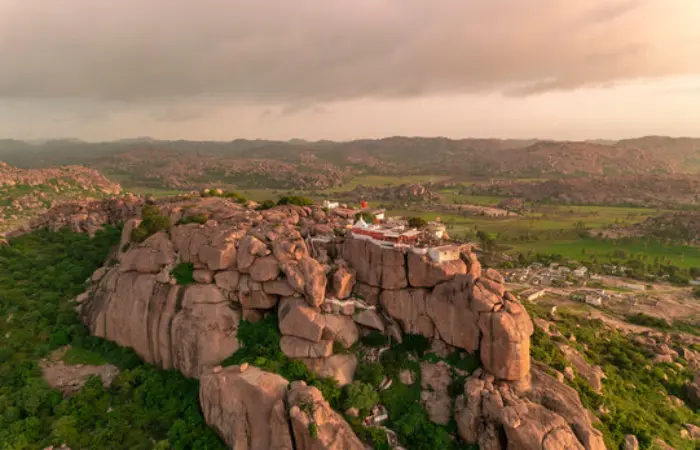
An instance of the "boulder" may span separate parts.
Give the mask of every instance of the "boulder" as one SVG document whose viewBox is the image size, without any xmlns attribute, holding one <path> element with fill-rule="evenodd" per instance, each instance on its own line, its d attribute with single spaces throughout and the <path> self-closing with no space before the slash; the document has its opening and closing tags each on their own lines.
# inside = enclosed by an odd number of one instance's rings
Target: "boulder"
<svg viewBox="0 0 700 450">
<path fill-rule="evenodd" d="M 278 304 L 279 297 L 264 292 L 260 283 L 251 281 L 248 288 L 250 292 L 246 293 L 243 291 L 247 288 L 242 289 L 239 287 L 238 297 L 243 307 L 250 309 L 272 309 Z M 246 279 L 242 277 L 241 279 Z"/>
<path fill-rule="evenodd" d="M 325 358 L 331 356 L 333 351 L 333 341 L 329 340 L 323 340 L 316 342 L 293 336 L 283 336 L 280 340 L 280 346 L 282 351 L 287 357 L 299 359 L 310 358 Z"/>
<path fill-rule="evenodd" d="M 325 292 L 327 280 L 325 272 L 322 266 L 314 259 L 308 256 L 304 256 L 298 261 L 285 261 L 280 264 L 282 272 L 285 274 L 289 283 L 294 290 L 305 295 L 308 303 L 312 306 L 319 306 L 325 301 Z"/>
<path fill-rule="evenodd" d="M 147 362 L 166 369 L 176 369 L 189 377 L 198 377 L 202 369 L 219 363 L 238 349 L 237 331 L 241 313 L 233 309 L 218 287 L 212 284 L 200 284 L 187 287 L 157 283 L 154 275 L 140 274 L 136 272 L 121 273 L 114 267 L 101 280 L 87 300 L 80 305 L 80 318 L 86 323 L 92 334 L 132 348 Z"/>
<path fill-rule="evenodd" d="M 407 254 L 408 280 L 411 287 L 433 287 L 442 282 L 450 280 L 456 275 L 461 274 L 465 274 L 467 270 L 466 264 L 460 260 L 449 261 L 440 263 L 433 261 L 426 256 L 409 251 Z"/>
<path fill-rule="evenodd" d="M 508 301 L 505 308 L 495 312 L 484 312 L 479 315 L 478 325 L 483 335 L 481 340 L 480 355 L 484 367 L 500 379 L 509 380 L 517 380 L 526 376 L 530 369 L 530 337 L 533 332 L 533 325 L 529 315 L 522 306 L 518 303 Z"/>
<path fill-rule="evenodd" d="M 383 332 L 385 328 L 384 322 L 379 315 L 376 310 L 370 309 L 364 309 L 356 312 L 354 316 L 354 320 L 359 324 L 373 329 L 378 330 Z"/>
<path fill-rule="evenodd" d="M 688 384 L 686 389 L 688 398 L 691 404 L 695 408 L 700 408 L 700 373 L 696 373 L 694 377 L 693 381 Z"/>
<path fill-rule="evenodd" d="M 247 273 L 255 261 L 256 257 L 268 255 L 269 251 L 265 244 L 253 235 L 247 235 L 240 241 L 236 256 L 236 265 L 239 272 Z"/>
<path fill-rule="evenodd" d="M 170 241 L 166 232 L 158 232 L 147 239 L 141 244 L 133 245 L 121 256 L 119 268 L 122 272 L 136 271 L 140 273 L 151 273 L 155 274 L 161 271 L 163 267 L 174 264 L 175 259 L 175 255 L 172 242 Z"/>
<path fill-rule="evenodd" d="M 494 281 L 497 283 L 501 284 L 505 284 L 505 280 L 503 276 L 500 272 L 495 269 L 491 268 L 489 268 L 483 273 L 483 277 L 490 280 Z"/>
<path fill-rule="evenodd" d="M 602 369 L 598 366 L 593 366 L 589 365 L 582 355 L 574 348 L 562 343 L 561 342 L 558 346 L 564 356 L 573 367 L 581 378 L 583 378 L 593 391 L 600 393 L 602 390 L 602 379 L 604 375 Z"/>
<path fill-rule="evenodd" d="M 425 362 L 421 363 L 421 401 L 423 406 L 426 410 L 431 421 L 440 425 L 447 425 L 451 419 L 452 407 L 452 401 L 448 393 L 448 387 L 452 380 L 450 365 L 442 361 L 436 364 L 433 364 Z"/>
<path fill-rule="evenodd" d="M 278 276 L 280 271 L 277 259 L 273 256 L 264 256 L 256 259 L 250 268 L 250 275 L 253 281 L 262 282 L 275 280 Z"/>
<path fill-rule="evenodd" d="M 309 358 L 300 360 L 312 371 L 321 377 L 333 378 L 341 387 L 351 383 L 353 380 L 358 361 L 354 354 L 337 354 L 326 358 Z"/>
<path fill-rule="evenodd" d="M 286 297 L 294 295 L 295 291 L 286 280 L 277 279 L 279 280 L 265 281 L 262 285 L 264 291 L 269 294 L 277 295 L 282 297 Z"/>
<path fill-rule="evenodd" d="M 227 291 L 233 292 L 238 290 L 238 286 L 240 277 L 239 272 L 232 270 L 227 271 L 219 272 L 214 275 L 214 279 L 217 286 Z"/>
<path fill-rule="evenodd" d="M 356 282 L 354 289 L 354 293 L 357 298 L 364 300 L 367 304 L 371 306 L 375 306 L 379 304 L 381 289 L 377 287 L 366 284 L 361 282 Z"/>
<path fill-rule="evenodd" d="M 425 289 L 404 289 L 402 290 L 385 290 L 381 292 L 380 302 L 383 309 L 390 317 L 397 320 L 405 334 L 420 334 L 431 340 L 434 336 L 434 325 L 426 309 L 426 305 L 429 294 L 429 291 Z"/>
<path fill-rule="evenodd" d="M 303 381 L 296 381 L 291 383 L 288 395 L 289 414 L 296 450 L 365 450 L 365 446 L 356 436 L 347 422 L 337 413 L 331 407 L 317 388 L 308 386 Z"/>
<path fill-rule="evenodd" d="M 622 450 L 639 450 L 639 445 L 637 437 L 634 435 L 629 434 L 625 436 L 625 437 Z"/>
<path fill-rule="evenodd" d="M 339 299 L 347 299 L 351 294 L 356 281 L 355 278 L 355 271 L 345 266 L 340 266 L 334 273 L 332 279 L 333 294 Z"/>
<path fill-rule="evenodd" d="M 237 250 L 234 241 L 229 241 L 227 242 L 222 242 L 217 245 L 206 244 L 201 246 L 197 254 L 199 260 L 204 266 L 213 271 L 224 270 L 231 268 L 235 263 L 237 255 Z"/>
<path fill-rule="evenodd" d="M 323 316 L 315 309 L 309 306 L 304 299 L 296 297 L 288 297 L 281 300 L 278 312 L 278 319 L 280 332 L 285 335 L 294 336 L 316 342 L 321 340 L 325 324 Z"/>
<path fill-rule="evenodd" d="M 202 283 L 207 284 L 212 282 L 213 280 L 213 273 L 208 270 L 198 269 L 193 271 L 193 279 L 198 283 Z"/>
<path fill-rule="evenodd" d="M 401 289 L 407 287 L 408 283 L 406 272 L 406 259 L 404 253 L 397 249 L 379 246 L 369 241 L 349 238 L 344 241 L 342 248 L 343 259 L 347 261 L 356 271 L 357 280 L 369 285 L 386 289 Z"/>
<path fill-rule="evenodd" d="M 473 279 L 471 275 L 457 275 L 450 281 L 437 285 L 427 299 L 425 308 L 436 329 L 440 336 L 447 344 L 473 352 L 479 348 L 479 341 L 480 331 L 477 323 L 478 314 L 470 309 L 469 300 L 470 291 L 473 285 Z"/>
<path fill-rule="evenodd" d="M 346 348 L 350 348 L 359 338 L 359 331 L 355 322 L 350 317 L 334 314 L 324 314 L 323 319 L 325 326 L 323 334 L 323 338 L 332 340 L 341 344 Z"/>
<path fill-rule="evenodd" d="M 255 367 L 249 367 L 242 372 L 240 366 L 231 366 L 214 373 L 203 375 L 200 380 L 200 404 L 206 423 L 213 428 L 230 448 L 244 450 L 292 450 L 294 446 L 292 441 L 285 404 L 288 381 L 279 375 L 263 371 Z"/>
</svg>

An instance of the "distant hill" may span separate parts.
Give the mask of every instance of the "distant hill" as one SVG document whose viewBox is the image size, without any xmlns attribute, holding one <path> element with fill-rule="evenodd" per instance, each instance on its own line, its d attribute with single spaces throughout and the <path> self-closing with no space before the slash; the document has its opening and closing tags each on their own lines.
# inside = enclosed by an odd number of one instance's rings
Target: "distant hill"
<svg viewBox="0 0 700 450">
<path fill-rule="evenodd" d="M 56 168 L 38 169 L 22 169 L 10 166 L 4 162 L 0 162 L 0 232 L 17 227 L 25 223 L 30 219 L 39 215 L 60 202 L 68 200 L 84 200 L 88 198 L 99 198 L 109 195 L 121 193 L 121 186 L 111 181 L 94 169 L 78 166 L 65 166 Z"/>
<path fill-rule="evenodd" d="M 618 141 L 566 141 L 428 138 L 412 137 L 395 137 L 338 142 L 325 141 L 311 142 L 299 139 L 288 141 L 252 140 L 239 139 L 227 142 L 199 141 L 160 141 L 145 137 L 111 142 L 91 143 L 74 140 L 57 140 L 30 143 L 14 140 L 0 140 L 0 159 L 20 167 L 31 168 L 73 164 L 82 164 L 130 179 L 137 184 L 161 185 L 165 187 L 194 188 L 213 183 L 231 184 L 240 187 L 322 189 L 339 185 L 351 177 L 361 174 L 392 175 L 442 175 L 459 179 L 502 177 L 524 178 L 529 177 L 555 178 L 612 175 L 629 175 L 695 173 L 700 172 L 700 139 L 657 137 L 647 137 Z"/>
</svg>

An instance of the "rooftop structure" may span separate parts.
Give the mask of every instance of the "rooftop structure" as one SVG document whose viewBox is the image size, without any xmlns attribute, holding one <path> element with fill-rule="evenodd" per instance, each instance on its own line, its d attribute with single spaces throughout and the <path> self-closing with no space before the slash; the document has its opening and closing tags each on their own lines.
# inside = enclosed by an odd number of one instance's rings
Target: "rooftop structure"
<svg viewBox="0 0 700 450">
<path fill-rule="evenodd" d="M 438 262 L 444 262 L 456 260 L 460 259 L 460 247 L 456 245 L 442 245 L 444 246 L 433 247 L 428 250 L 428 254 L 431 260 Z"/>
<path fill-rule="evenodd" d="M 417 230 L 413 228 L 407 228 L 403 226 L 399 226 L 378 224 L 367 224 L 361 217 L 351 228 L 351 232 L 354 238 L 365 239 L 381 242 L 400 244 L 411 244 L 416 242 L 421 233 Z"/>
</svg>

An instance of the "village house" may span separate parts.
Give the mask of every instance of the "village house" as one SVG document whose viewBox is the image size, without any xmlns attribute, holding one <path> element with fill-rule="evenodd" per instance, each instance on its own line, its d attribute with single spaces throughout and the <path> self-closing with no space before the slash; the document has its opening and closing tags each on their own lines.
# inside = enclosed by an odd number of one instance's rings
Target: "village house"
<svg viewBox="0 0 700 450">
<path fill-rule="evenodd" d="M 374 219 L 381 221 L 385 220 L 385 214 L 386 210 L 384 209 L 376 209 L 378 210 L 374 210 L 370 213 L 376 218 Z"/>
<path fill-rule="evenodd" d="M 456 245 L 442 245 L 444 246 L 433 247 L 428 250 L 428 254 L 431 259 L 436 262 L 444 262 L 456 260 L 460 259 L 460 247 Z"/>
<path fill-rule="evenodd" d="M 547 293 L 547 289 L 529 289 L 520 293 L 519 295 L 521 299 L 529 301 L 533 301 L 543 296 Z"/>
<path fill-rule="evenodd" d="M 597 306 L 601 306 L 602 304 L 603 297 L 599 294 L 595 293 L 589 293 L 585 295 L 585 303 L 590 305 Z"/>
<path fill-rule="evenodd" d="M 588 271 L 587 267 L 583 266 L 582 266 L 580 267 L 579 267 L 573 271 L 573 275 L 579 278 L 580 278 L 584 277 L 587 273 Z"/>
</svg>

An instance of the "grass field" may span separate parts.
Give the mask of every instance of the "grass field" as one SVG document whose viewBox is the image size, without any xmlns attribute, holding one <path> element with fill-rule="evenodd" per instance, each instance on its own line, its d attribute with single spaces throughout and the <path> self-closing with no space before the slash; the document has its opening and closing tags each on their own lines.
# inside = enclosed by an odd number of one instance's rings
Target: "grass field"
<svg viewBox="0 0 700 450">
<path fill-rule="evenodd" d="M 443 213 L 435 211 L 423 211 L 415 209 L 393 209 L 388 211 L 388 215 L 420 216 L 427 220 L 433 220 L 438 216 L 444 222 L 453 226 L 454 230 L 458 232 L 475 229 L 498 233 L 507 239 L 527 233 L 539 233 L 543 232 L 558 233 L 571 231 L 580 222 L 590 229 L 600 228 L 609 225 L 627 225 L 637 223 L 659 212 L 651 209 L 614 207 L 576 206 L 567 206 L 549 205 L 540 207 L 532 213 L 516 217 L 508 217 L 464 216 L 453 213 Z"/>
<path fill-rule="evenodd" d="M 588 238 L 575 240 L 549 241 L 532 242 L 519 244 L 511 244 L 514 249 L 521 252 L 531 251 L 535 252 L 560 254 L 565 258 L 583 261 L 590 260 L 595 256 L 600 262 L 605 262 L 610 254 L 617 250 L 621 250 L 631 257 L 638 255 L 645 255 L 649 258 L 658 258 L 662 260 L 670 260 L 673 264 L 683 268 L 700 267 L 700 247 L 677 245 L 666 245 L 662 242 L 646 240 L 607 240 Z"/>
</svg>

